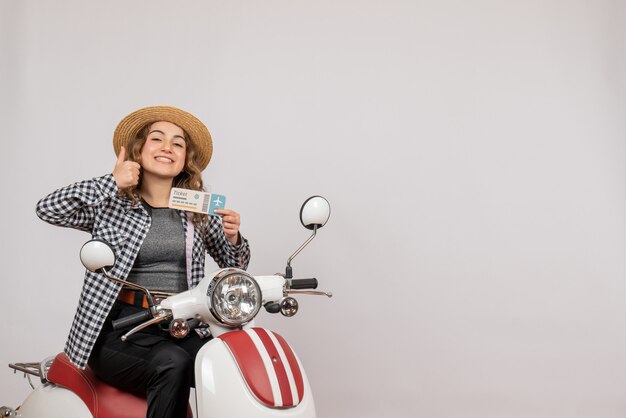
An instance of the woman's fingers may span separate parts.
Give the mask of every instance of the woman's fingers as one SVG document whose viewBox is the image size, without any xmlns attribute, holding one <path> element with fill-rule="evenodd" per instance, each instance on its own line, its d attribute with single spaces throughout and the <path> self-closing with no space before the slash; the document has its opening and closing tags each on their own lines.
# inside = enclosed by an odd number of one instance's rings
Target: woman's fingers
<svg viewBox="0 0 626 418">
<path fill-rule="evenodd" d="M 236 244 L 238 237 L 239 233 L 240 219 L 240 215 L 236 212 L 232 210 L 228 209 L 222 209 L 214 211 L 217 214 L 222 215 L 222 222 L 224 233 L 231 243 Z"/>
<path fill-rule="evenodd" d="M 138 185 L 141 167 L 139 163 L 132 161 L 126 161 L 126 151 L 123 146 L 121 149 L 112 174 L 119 189 L 122 189 Z"/>
</svg>

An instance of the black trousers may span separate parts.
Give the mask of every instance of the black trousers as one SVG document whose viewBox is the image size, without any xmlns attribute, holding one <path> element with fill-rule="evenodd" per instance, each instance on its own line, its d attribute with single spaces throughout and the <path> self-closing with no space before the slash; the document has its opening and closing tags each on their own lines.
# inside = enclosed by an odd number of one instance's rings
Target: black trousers
<svg viewBox="0 0 626 418">
<path fill-rule="evenodd" d="M 190 388 L 194 386 L 194 363 L 197 352 L 209 339 L 201 340 L 193 330 L 185 339 L 174 339 L 158 325 L 151 326 L 129 337 L 125 343 L 120 338 L 128 329 L 113 331 L 111 321 L 120 317 L 125 317 L 142 309 L 117 301 L 113 307 L 89 359 L 89 366 L 100 379 L 115 387 L 147 398 L 148 405 L 147 418 L 182 418 L 186 417 Z"/>
</svg>

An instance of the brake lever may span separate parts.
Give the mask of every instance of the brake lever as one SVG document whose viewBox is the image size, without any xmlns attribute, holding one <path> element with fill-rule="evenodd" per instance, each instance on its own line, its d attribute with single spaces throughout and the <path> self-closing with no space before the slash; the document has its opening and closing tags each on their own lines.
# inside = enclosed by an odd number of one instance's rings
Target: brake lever
<svg viewBox="0 0 626 418">
<path fill-rule="evenodd" d="M 171 318 L 170 314 L 164 311 L 159 311 L 156 317 L 141 324 L 140 324 L 132 329 L 121 337 L 121 341 L 126 341 L 129 336 L 151 325 L 159 323 Z"/>
<path fill-rule="evenodd" d="M 333 296 L 332 292 L 315 291 L 305 290 L 286 290 L 285 293 L 290 294 L 296 294 L 315 295 L 326 296 L 330 298 L 334 297 Z"/>
</svg>

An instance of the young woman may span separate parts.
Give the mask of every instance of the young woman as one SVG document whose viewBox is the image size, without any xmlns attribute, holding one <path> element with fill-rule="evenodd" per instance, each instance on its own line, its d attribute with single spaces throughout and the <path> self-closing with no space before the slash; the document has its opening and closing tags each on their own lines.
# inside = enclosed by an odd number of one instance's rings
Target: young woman
<svg viewBox="0 0 626 418">
<path fill-rule="evenodd" d="M 116 264 L 110 271 L 111 275 L 146 287 L 158 294 L 177 293 L 196 286 L 204 275 L 205 253 L 209 253 L 220 267 L 247 268 L 250 257 L 248 242 L 239 234 L 240 216 L 232 210 L 215 211 L 221 216 L 210 216 L 167 208 L 172 187 L 203 190 L 201 171 L 207 166 L 212 154 L 212 139 L 205 125 L 189 113 L 173 107 L 157 106 L 136 110 L 120 122 L 114 133 L 114 149 L 118 157 L 112 174 L 76 183 L 58 190 L 43 198 L 37 205 L 37 214 L 43 220 L 52 224 L 84 230 L 112 245 L 116 254 Z M 87 271 L 79 303 L 64 351 L 71 361 L 82 369 L 88 364 L 101 379 L 121 389 L 146 396 L 148 401 L 148 417 L 185 417 L 193 378 L 193 364 L 196 353 L 210 337 L 206 329 L 198 329 L 185 339 L 176 340 L 158 326 L 151 326 L 122 342 L 119 337 L 128 330 L 112 331 L 111 321 L 141 311 L 147 304 L 142 293 L 123 288 L 100 274 Z"/>
</svg>

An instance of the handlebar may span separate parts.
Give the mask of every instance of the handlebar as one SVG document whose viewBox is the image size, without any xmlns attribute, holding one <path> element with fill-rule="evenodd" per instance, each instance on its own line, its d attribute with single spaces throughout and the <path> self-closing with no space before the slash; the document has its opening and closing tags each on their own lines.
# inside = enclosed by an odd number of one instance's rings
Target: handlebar
<svg viewBox="0 0 626 418">
<path fill-rule="evenodd" d="M 290 279 L 289 288 L 292 289 L 316 289 L 318 286 L 318 282 L 316 278 L 307 278 L 303 279 Z"/>
<path fill-rule="evenodd" d="M 139 312 L 126 317 L 122 318 L 112 321 L 112 325 L 114 330 L 118 330 L 141 322 L 149 319 L 154 318 L 150 310 L 145 310 L 140 312 Z"/>
</svg>

